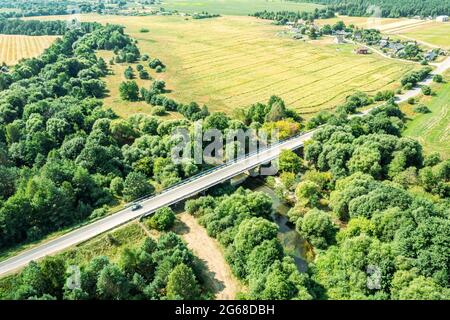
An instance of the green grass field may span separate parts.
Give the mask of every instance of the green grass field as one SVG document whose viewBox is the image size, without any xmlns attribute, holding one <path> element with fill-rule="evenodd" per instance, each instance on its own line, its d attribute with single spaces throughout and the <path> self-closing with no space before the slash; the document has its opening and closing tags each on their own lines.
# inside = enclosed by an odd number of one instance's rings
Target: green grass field
<svg viewBox="0 0 450 320">
<path fill-rule="evenodd" d="M 380 90 L 396 88 L 401 75 L 412 69 L 415 65 L 384 58 L 376 54 L 365 56 L 353 54 L 354 46 L 350 44 L 342 45 L 334 45 L 331 37 L 315 41 L 303 41 L 293 40 L 290 36 L 280 35 L 287 28 L 273 25 L 269 21 L 248 17 L 229 16 L 211 19 L 195 20 L 177 16 L 124 17 L 112 16 L 86 15 L 81 19 L 106 23 L 116 23 L 126 26 L 126 32 L 138 40 L 141 52 L 160 59 L 168 66 L 166 72 L 159 74 L 152 73 L 153 77 L 165 80 L 168 88 L 173 91 L 168 95 L 178 101 L 186 103 L 193 101 L 208 105 L 211 111 L 222 111 L 230 113 L 237 107 L 245 107 L 257 102 L 265 102 L 272 95 L 279 95 L 290 106 L 306 117 L 324 109 L 331 109 L 344 101 L 347 96 L 358 90 L 373 94 Z M 122 116 L 151 109 L 139 103 L 124 103 L 115 93 L 123 77 L 123 71 L 116 71 L 115 75 L 107 77 L 107 83 L 112 95 L 104 101 Z M 139 30 L 144 27 L 150 29 L 149 33 L 140 33 Z"/>
<path fill-rule="evenodd" d="M 212 13 L 224 15 L 246 15 L 251 14 L 257 11 L 261 11 L 265 10 L 276 11 L 288 10 L 293 11 L 312 11 L 316 8 L 320 8 L 324 6 L 310 3 L 301 3 L 279 0 L 200 0 L 196 1 L 190 0 L 163 0 L 162 4 L 156 6 L 169 10 L 177 10 L 180 12 L 189 13 L 193 13 L 205 11 Z"/>
<path fill-rule="evenodd" d="M 427 153 L 434 152 L 439 152 L 443 158 L 448 159 L 450 158 L 450 83 L 447 83 L 435 86 L 434 90 L 436 94 L 431 97 L 422 97 L 419 102 L 424 104 L 430 109 L 431 113 L 425 114 L 413 114 L 409 113 L 412 120 L 407 123 L 407 128 L 402 135 L 416 139 L 421 143 Z M 411 108 L 411 106 L 405 106 L 402 108 Z"/>
</svg>

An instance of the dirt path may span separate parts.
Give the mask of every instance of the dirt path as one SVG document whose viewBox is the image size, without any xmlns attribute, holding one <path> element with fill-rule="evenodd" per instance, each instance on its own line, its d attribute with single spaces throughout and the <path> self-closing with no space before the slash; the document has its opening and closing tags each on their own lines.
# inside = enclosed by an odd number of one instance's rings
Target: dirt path
<svg viewBox="0 0 450 320">
<path fill-rule="evenodd" d="M 174 229 L 187 243 L 188 246 L 205 266 L 204 273 L 205 278 L 208 284 L 216 295 L 216 299 L 229 300 L 235 298 L 236 293 L 242 290 L 240 285 L 236 278 L 232 275 L 231 269 L 225 260 L 222 250 L 218 242 L 214 239 L 208 236 L 206 230 L 200 226 L 194 217 L 187 213 L 182 213 L 177 215 L 178 219 L 177 223 Z"/>
</svg>

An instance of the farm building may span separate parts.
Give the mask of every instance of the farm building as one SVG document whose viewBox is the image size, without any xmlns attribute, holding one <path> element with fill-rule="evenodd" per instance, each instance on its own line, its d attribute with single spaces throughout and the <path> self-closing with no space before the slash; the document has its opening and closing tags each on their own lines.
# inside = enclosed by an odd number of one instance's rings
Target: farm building
<svg viewBox="0 0 450 320">
<path fill-rule="evenodd" d="M 344 36 L 342 35 L 336 34 L 336 35 L 334 39 L 334 43 L 339 44 L 344 44 L 345 42 Z"/>
<path fill-rule="evenodd" d="M 361 47 L 355 50 L 356 55 L 357 54 L 368 54 L 369 52 L 369 50 L 367 48 Z"/>
<path fill-rule="evenodd" d="M 436 21 L 439 22 L 448 22 L 449 20 L 449 16 L 443 15 L 441 16 L 436 17 Z"/>
<path fill-rule="evenodd" d="M 388 46 L 389 45 L 389 41 L 387 40 L 380 40 L 379 44 L 381 48 L 384 48 Z"/>
<path fill-rule="evenodd" d="M 389 43 L 388 47 L 390 48 L 388 49 L 392 49 L 395 52 L 397 52 L 403 49 L 404 49 L 405 46 L 403 44 L 399 43 L 391 43 L 393 42 Z"/>
<path fill-rule="evenodd" d="M 424 57 L 427 61 L 433 61 L 438 55 L 435 51 L 431 50 L 425 54 Z"/>
</svg>

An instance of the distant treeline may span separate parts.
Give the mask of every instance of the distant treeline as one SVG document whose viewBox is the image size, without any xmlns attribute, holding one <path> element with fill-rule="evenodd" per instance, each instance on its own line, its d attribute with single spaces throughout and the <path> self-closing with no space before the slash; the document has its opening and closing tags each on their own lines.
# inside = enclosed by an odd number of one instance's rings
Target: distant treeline
<svg viewBox="0 0 450 320">
<path fill-rule="evenodd" d="M 67 15 L 77 13 L 87 13 L 92 12 L 100 8 L 104 8 L 103 4 L 96 5 L 95 3 L 83 2 L 59 1 L 58 3 L 52 2 L 34 0 L 23 2 L 19 2 L 15 0 L 0 0 L 0 8 L 12 9 L 11 10 L 0 13 L 0 16 L 6 18 L 15 18 L 33 16 L 60 15 Z"/>
<path fill-rule="evenodd" d="M 300 19 L 312 21 L 316 19 L 320 19 L 333 18 L 335 15 L 333 10 L 329 9 L 317 9 L 313 12 L 302 12 L 284 11 L 280 11 L 276 12 L 264 10 L 264 11 L 257 12 L 251 15 L 258 18 L 277 21 L 280 24 L 285 24 L 288 22 L 295 22 Z"/>
<path fill-rule="evenodd" d="M 48 21 L 30 20 L 8 19 L 0 18 L 0 34 L 10 34 L 31 35 L 35 36 L 40 35 L 63 35 L 70 28 L 70 24 L 66 21 Z M 82 23 L 78 26 L 83 29 L 84 32 L 90 32 L 95 28 L 96 24 L 92 23 Z"/>
<path fill-rule="evenodd" d="M 381 8 L 381 16 L 395 18 L 399 17 L 418 16 L 424 17 L 428 16 L 449 15 L 450 11 L 450 1 L 432 0 L 288 0 L 295 2 L 310 2 L 323 4 L 329 6 L 329 8 L 343 15 L 356 16 L 370 16 L 374 13 L 374 6 Z"/>
</svg>

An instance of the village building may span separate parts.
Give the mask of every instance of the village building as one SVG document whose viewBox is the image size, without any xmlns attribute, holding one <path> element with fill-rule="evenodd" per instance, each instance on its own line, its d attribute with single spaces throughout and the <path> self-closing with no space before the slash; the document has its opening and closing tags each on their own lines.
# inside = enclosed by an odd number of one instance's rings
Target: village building
<svg viewBox="0 0 450 320">
<path fill-rule="evenodd" d="M 345 39 L 343 35 L 336 34 L 334 39 L 334 43 L 339 44 L 343 44 L 345 43 Z"/>
<path fill-rule="evenodd" d="M 404 49 L 405 46 L 401 43 L 391 43 L 393 42 L 389 43 L 388 48 L 392 50 L 396 53 Z"/>
<path fill-rule="evenodd" d="M 439 22 L 448 22 L 449 20 L 449 16 L 445 15 L 440 16 L 436 17 L 436 21 Z"/>
<path fill-rule="evenodd" d="M 389 45 L 389 41 L 387 40 L 383 40 L 385 39 L 381 40 L 380 39 L 379 46 L 382 48 L 384 48 L 388 46 Z"/>
<path fill-rule="evenodd" d="M 356 49 L 355 53 L 358 54 L 364 54 L 364 55 L 369 53 L 369 50 L 367 48 L 361 47 L 357 49 Z"/>
<path fill-rule="evenodd" d="M 424 56 L 425 60 L 429 61 L 433 61 L 438 55 L 435 51 L 431 50 L 427 52 Z"/>
</svg>

